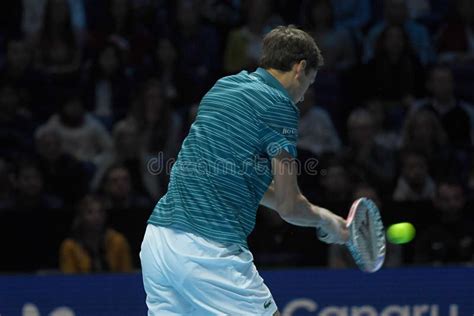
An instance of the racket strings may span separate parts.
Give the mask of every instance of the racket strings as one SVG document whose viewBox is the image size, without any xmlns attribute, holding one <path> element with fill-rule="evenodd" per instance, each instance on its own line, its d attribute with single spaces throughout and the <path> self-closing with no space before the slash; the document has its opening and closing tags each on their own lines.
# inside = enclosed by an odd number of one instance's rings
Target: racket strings
<svg viewBox="0 0 474 316">
<path fill-rule="evenodd" d="M 370 227 L 370 221 L 368 218 L 368 212 L 358 212 L 354 218 L 356 227 L 358 227 L 358 233 L 356 236 L 358 246 L 360 254 L 361 254 L 361 258 L 364 262 L 368 262 L 373 261 L 374 257 L 374 252 L 375 248 L 372 242 Z"/>
<path fill-rule="evenodd" d="M 376 267 L 380 266 L 383 262 L 385 254 L 385 238 L 383 224 L 379 214 L 375 206 L 369 203 L 366 203 L 365 207 L 361 207 L 355 214 L 352 225 L 352 241 L 348 245 L 349 249 L 353 255 L 356 264 L 364 270 L 368 271 L 372 270 Z"/>
</svg>

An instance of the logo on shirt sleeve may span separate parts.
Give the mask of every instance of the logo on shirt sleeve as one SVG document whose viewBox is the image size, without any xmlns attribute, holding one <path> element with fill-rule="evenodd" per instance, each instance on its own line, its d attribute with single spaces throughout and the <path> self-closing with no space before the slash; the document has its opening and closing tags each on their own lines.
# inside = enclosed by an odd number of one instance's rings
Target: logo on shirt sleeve
<svg viewBox="0 0 474 316">
<path fill-rule="evenodd" d="M 272 303 L 272 301 L 270 300 L 266 301 L 264 304 L 264 308 L 267 309 Z"/>
<path fill-rule="evenodd" d="M 293 128 L 283 128 L 282 130 L 282 134 L 285 135 L 296 135 L 297 133 L 297 129 Z"/>
</svg>

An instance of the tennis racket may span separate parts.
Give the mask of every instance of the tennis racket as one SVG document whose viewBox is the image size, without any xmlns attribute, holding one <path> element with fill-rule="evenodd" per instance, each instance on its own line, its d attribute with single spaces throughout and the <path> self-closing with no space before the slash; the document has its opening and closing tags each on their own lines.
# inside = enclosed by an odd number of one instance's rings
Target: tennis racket
<svg viewBox="0 0 474 316">
<path fill-rule="evenodd" d="M 384 262 L 386 248 L 385 233 L 379 210 L 372 200 L 365 198 L 359 198 L 352 204 L 346 221 L 349 234 L 349 238 L 346 245 L 355 262 L 360 269 L 365 272 L 374 272 L 380 269 Z M 316 230 L 320 239 L 324 240 L 325 234 L 320 230 Z"/>
<path fill-rule="evenodd" d="M 374 272 L 380 269 L 384 262 L 386 249 L 385 233 L 379 210 L 374 202 L 366 198 L 360 198 L 353 203 L 346 221 L 349 232 L 349 238 L 346 245 L 359 268 L 363 271 L 368 272 Z"/>
</svg>

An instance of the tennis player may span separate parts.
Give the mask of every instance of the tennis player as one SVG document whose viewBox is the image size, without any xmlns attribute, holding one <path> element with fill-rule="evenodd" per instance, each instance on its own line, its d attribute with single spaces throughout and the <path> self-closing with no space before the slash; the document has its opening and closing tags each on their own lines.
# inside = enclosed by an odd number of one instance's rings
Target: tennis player
<svg viewBox="0 0 474 316">
<path fill-rule="evenodd" d="M 297 171 L 296 150 L 299 110 L 296 104 L 301 101 L 308 87 L 314 82 L 318 69 L 324 62 L 313 37 L 293 26 L 279 26 L 264 37 L 260 67 L 254 73 L 245 71 L 218 80 L 201 101 L 196 119 L 192 125 L 172 169 L 167 193 L 158 202 L 148 222 L 140 254 L 148 315 L 278 315 L 278 308 L 269 290 L 256 270 L 246 240 L 254 227 L 257 207 L 261 204 L 275 210 L 284 220 L 295 225 L 322 228 L 326 234 L 324 241 L 330 243 L 344 243 L 348 237 L 345 220 L 324 209 L 312 204 L 301 194 L 297 184 Z"/>
</svg>

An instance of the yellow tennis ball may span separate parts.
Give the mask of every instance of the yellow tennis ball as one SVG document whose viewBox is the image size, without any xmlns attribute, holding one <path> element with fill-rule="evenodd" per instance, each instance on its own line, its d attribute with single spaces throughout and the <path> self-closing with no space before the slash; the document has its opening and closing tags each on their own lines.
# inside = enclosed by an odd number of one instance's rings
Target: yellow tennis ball
<svg viewBox="0 0 474 316">
<path fill-rule="evenodd" d="M 416 233 L 415 227 L 410 223 L 408 222 L 401 222 L 403 223 L 399 223 L 391 225 L 387 230 L 387 238 L 389 242 L 396 244 L 402 244 L 410 242 L 414 237 Z"/>
</svg>

